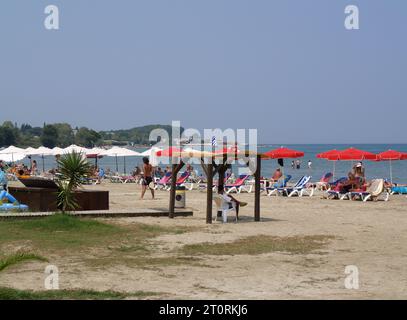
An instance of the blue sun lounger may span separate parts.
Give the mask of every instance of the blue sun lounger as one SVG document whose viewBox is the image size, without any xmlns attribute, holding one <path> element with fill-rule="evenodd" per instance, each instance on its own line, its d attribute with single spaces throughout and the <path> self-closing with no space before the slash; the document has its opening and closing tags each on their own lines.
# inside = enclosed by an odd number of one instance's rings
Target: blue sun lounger
<svg viewBox="0 0 407 320">
<path fill-rule="evenodd" d="M 288 182 L 291 178 L 293 176 L 289 175 L 287 175 L 283 178 L 285 179 L 279 179 L 281 180 L 275 183 L 271 186 L 264 189 L 267 193 L 268 196 L 270 196 L 278 192 L 278 189 L 285 188 Z"/>
</svg>

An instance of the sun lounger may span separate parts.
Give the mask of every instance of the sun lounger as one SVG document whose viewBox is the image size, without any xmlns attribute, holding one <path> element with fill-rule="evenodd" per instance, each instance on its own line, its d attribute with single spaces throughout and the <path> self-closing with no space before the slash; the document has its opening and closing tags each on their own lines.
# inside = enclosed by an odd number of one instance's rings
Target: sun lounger
<svg viewBox="0 0 407 320">
<path fill-rule="evenodd" d="M 307 185 L 311 178 L 311 176 L 304 176 L 292 187 L 290 187 L 278 188 L 278 192 L 283 195 L 290 197 L 297 195 L 301 197 L 305 194 L 306 194 L 311 197 L 313 196 L 315 188 L 313 187 L 307 187 Z"/>
<path fill-rule="evenodd" d="M 180 186 L 184 185 L 184 184 L 190 175 L 190 172 L 188 171 L 184 171 L 181 175 L 177 180 L 176 182 L 176 186 Z M 171 185 L 167 186 L 166 190 L 169 191 L 171 190 Z"/>
<path fill-rule="evenodd" d="M 286 187 L 288 182 L 291 178 L 293 176 L 289 175 L 286 175 L 288 176 L 281 177 L 279 182 L 274 183 L 271 187 L 266 187 L 265 190 L 266 191 L 268 196 L 270 196 L 274 194 L 277 194 L 278 196 L 278 190 Z"/>
<path fill-rule="evenodd" d="M 391 192 L 392 196 L 394 194 L 407 194 L 407 186 L 395 186 L 391 188 Z"/>
<path fill-rule="evenodd" d="M 241 185 L 242 187 L 246 181 L 249 177 L 249 175 L 245 175 L 247 174 L 243 175 L 240 175 L 236 181 L 235 182 L 235 183 L 227 185 L 224 186 L 226 192 L 228 193 L 235 192 L 239 193 L 241 189 L 240 190 Z"/>
<path fill-rule="evenodd" d="M 338 184 L 343 182 L 347 180 L 347 177 L 342 177 L 333 182 L 332 183 L 328 183 L 328 190 L 330 190 L 338 185 Z"/>
<path fill-rule="evenodd" d="M 336 199 L 343 200 L 347 198 L 348 200 L 349 198 L 349 193 L 345 191 L 327 190 L 326 193 L 328 199 Z"/>
<path fill-rule="evenodd" d="M 367 188 L 366 191 L 351 191 L 349 194 L 349 198 L 353 199 L 358 198 L 365 202 L 371 199 L 375 201 L 384 193 L 385 194 L 384 201 L 388 201 L 389 197 L 389 193 L 386 189 L 384 185 L 384 179 L 374 179 L 371 183 Z"/>
<path fill-rule="evenodd" d="M 330 172 L 327 172 L 316 184 L 316 188 L 319 190 L 325 190 L 329 188 L 329 183 L 333 176 L 334 175 Z"/>
<path fill-rule="evenodd" d="M 164 176 L 158 181 L 155 184 L 154 190 L 155 189 L 166 189 L 171 180 L 172 174 L 171 172 L 166 172 Z"/>
<path fill-rule="evenodd" d="M 218 180 L 214 180 L 212 186 L 212 190 L 215 192 L 218 186 L 219 182 Z M 198 185 L 198 189 L 200 190 L 203 190 L 207 188 L 207 184 L 202 182 Z M 228 184 L 227 183 L 227 182 L 231 176 L 231 173 L 227 173 L 224 178 L 224 185 Z"/>
</svg>

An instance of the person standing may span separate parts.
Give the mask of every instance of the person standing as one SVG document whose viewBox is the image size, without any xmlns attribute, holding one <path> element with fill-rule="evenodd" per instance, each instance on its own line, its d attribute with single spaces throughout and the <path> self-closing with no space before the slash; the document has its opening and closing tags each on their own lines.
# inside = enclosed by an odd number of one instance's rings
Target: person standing
<svg viewBox="0 0 407 320">
<path fill-rule="evenodd" d="M 296 169 L 298 169 L 299 170 L 301 166 L 301 163 L 299 159 L 297 160 L 296 161 Z"/>
<path fill-rule="evenodd" d="M 308 169 L 312 169 L 312 162 L 310 159 L 308 162 Z"/>
<path fill-rule="evenodd" d="M 37 173 L 37 164 L 36 160 L 33 160 L 31 163 L 30 174 L 32 175 L 36 175 Z"/>
<path fill-rule="evenodd" d="M 152 199 L 154 199 L 155 195 L 154 194 L 154 190 L 150 185 L 153 181 L 153 177 L 154 171 L 152 166 L 149 162 L 149 158 L 145 157 L 143 159 L 143 174 L 142 187 L 141 200 L 142 200 L 147 189 L 148 187 L 150 190 L 152 195 Z"/>
<path fill-rule="evenodd" d="M 0 163 L 0 188 L 1 188 L 6 191 L 7 191 L 7 187 L 8 183 L 7 175 L 4 168 L 2 163 Z"/>
</svg>

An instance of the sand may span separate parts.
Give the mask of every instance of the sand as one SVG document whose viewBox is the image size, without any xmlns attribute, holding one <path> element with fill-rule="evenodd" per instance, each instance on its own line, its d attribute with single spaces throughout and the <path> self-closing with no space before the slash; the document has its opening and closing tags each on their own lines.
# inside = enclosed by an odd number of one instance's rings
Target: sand
<svg viewBox="0 0 407 320">
<path fill-rule="evenodd" d="M 52 262 L 60 268 L 60 288 L 83 288 L 99 290 L 112 290 L 133 292 L 139 290 L 161 293 L 153 298 L 195 299 L 407 299 L 407 212 L 406 208 L 407 200 L 405 196 L 393 195 L 388 202 L 373 202 L 322 200 L 320 192 L 312 197 L 293 198 L 261 196 L 261 222 L 253 222 L 253 206 L 254 194 L 239 194 L 238 198 L 249 203 L 247 207 L 242 208 L 240 222 L 223 224 L 219 222 L 209 225 L 205 224 L 206 192 L 188 191 L 186 195 L 187 208 L 194 210 L 193 217 L 174 218 L 115 218 L 115 223 L 126 225 L 137 222 L 167 226 L 186 226 L 197 227 L 193 231 L 181 234 L 162 235 L 152 241 L 156 244 L 157 255 L 186 244 L 208 242 L 216 243 L 233 241 L 240 238 L 255 235 L 289 236 L 320 235 L 334 236 L 320 253 L 294 254 L 275 252 L 254 255 L 204 256 L 204 266 L 181 265 L 152 268 L 140 268 L 121 265 L 91 268 L 68 256 L 52 256 Z M 140 186 L 133 184 L 115 184 L 105 183 L 98 186 L 90 186 L 86 188 L 110 190 L 110 209 L 143 208 L 168 208 L 169 192 L 157 191 L 157 200 L 150 200 L 150 195 L 146 194 L 146 200 L 139 200 Z M 0 273 L 0 285 L 17 288 L 38 290 L 43 288 L 45 263 L 28 262 Z M 348 264 L 357 266 L 359 273 L 359 289 L 345 289 L 345 268 Z"/>
</svg>

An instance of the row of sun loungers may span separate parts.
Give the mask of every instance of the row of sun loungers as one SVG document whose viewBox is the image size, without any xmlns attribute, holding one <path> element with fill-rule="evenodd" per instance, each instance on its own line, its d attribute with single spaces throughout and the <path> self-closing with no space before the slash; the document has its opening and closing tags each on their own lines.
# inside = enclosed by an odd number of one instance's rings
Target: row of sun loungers
<svg viewBox="0 0 407 320">
<path fill-rule="evenodd" d="M 371 199 L 377 199 L 383 196 L 383 200 L 388 201 L 390 193 L 407 193 L 407 187 L 393 187 L 390 191 L 385 187 L 383 179 L 374 179 L 366 190 L 353 190 L 350 192 L 342 192 L 334 190 L 337 185 L 345 181 L 348 178 L 342 177 L 330 183 L 333 176 L 330 172 L 325 175 L 316 183 L 311 183 L 311 176 L 302 176 L 294 185 L 287 185 L 293 176 L 287 175 L 276 181 L 262 180 L 262 187 L 261 192 L 265 192 L 268 197 L 274 195 L 279 196 L 294 197 L 313 196 L 316 190 L 325 191 L 326 198 L 343 200 L 348 199 L 360 199 L 365 202 Z M 245 174 L 240 176 L 232 183 L 228 183 L 230 175 L 225 176 L 224 185 L 226 193 L 239 193 L 246 192 L 251 193 L 254 189 L 254 181 L 250 179 L 250 175 Z M 202 190 L 206 189 L 207 185 L 198 179 L 193 179 L 188 171 L 184 171 L 177 179 L 176 186 L 184 186 L 189 190 L 195 189 Z M 171 188 L 171 174 L 169 171 L 160 179 L 155 182 L 155 190 L 165 190 L 169 191 Z M 126 183 L 139 182 L 141 181 L 132 176 L 112 176 L 108 178 L 113 182 Z M 214 181 L 212 187 L 215 191 L 219 181 Z"/>
</svg>

